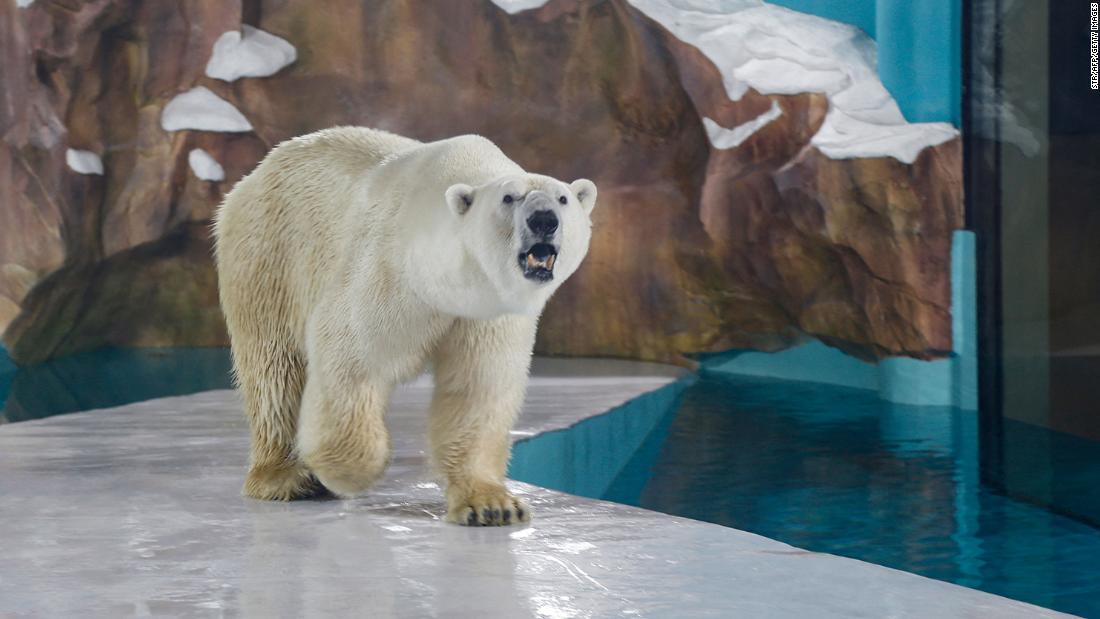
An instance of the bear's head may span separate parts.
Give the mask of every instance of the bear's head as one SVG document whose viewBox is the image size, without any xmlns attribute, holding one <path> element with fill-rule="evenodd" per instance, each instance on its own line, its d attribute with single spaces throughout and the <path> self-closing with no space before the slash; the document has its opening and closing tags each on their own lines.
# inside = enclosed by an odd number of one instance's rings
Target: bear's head
<svg viewBox="0 0 1100 619">
<path fill-rule="evenodd" d="M 590 215 L 595 205 L 597 193 L 596 186 L 585 178 L 567 184 L 548 176 L 533 174 L 507 175 L 476 187 L 464 184 L 451 185 L 444 194 L 449 210 L 460 222 L 467 251 L 476 258 L 485 274 L 512 311 L 538 312 L 554 290 L 577 270 L 587 252 L 591 235 Z"/>
</svg>

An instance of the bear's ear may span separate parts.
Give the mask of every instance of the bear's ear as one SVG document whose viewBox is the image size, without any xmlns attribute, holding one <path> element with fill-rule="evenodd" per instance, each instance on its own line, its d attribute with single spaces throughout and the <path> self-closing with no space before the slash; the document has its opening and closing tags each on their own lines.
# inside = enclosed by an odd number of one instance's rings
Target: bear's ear
<svg viewBox="0 0 1100 619">
<path fill-rule="evenodd" d="M 570 184 L 571 190 L 580 202 L 586 213 L 590 214 L 594 207 L 597 195 L 597 189 L 594 183 L 587 179 L 579 179 Z"/>
<path fill-rule="evenodd" d="M 445 199 L 449 208 L 457 215 L 464 215 L 469 209 L 473 202 L 473 193 L 474 189 L 468 185 L 459 183 L 451 186 L 445 192 Z"/>
</svg>

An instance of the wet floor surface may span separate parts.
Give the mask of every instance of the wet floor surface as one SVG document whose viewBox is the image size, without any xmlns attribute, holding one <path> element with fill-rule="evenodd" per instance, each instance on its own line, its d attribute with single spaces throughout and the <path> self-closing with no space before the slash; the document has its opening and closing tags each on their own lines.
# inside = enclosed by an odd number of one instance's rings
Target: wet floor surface
<svg viewBox="0 0 1100 619">
<path fill-rule="evenodd" d="M 384 482 L 364 498 L 277 504 L 244 499 L 239 495 L 247 449 L 247 431 L 234 392 L 214 391 L 0 426 L 0 616 L 312 617 L 317 616 L 426 617 L 852 617 L 1036 617 L 1056 613 L 972 590 L 853 560 L 802 550 L 749 533 L 616 504 L 579 498 L 524 484 L 512 485 L 534 508 L 534 522 L 521 527 L 465 528 L 441 522 L 442 492 L 424 467 L 423 423 L 431 385 L 422 380 L 397 391 L 388 417 L 396 455 Z M 516 438 L 569 425 L 672 382 L 678 373 L 659 366 L 614 362 L 539 362 Z"/>
</svg>

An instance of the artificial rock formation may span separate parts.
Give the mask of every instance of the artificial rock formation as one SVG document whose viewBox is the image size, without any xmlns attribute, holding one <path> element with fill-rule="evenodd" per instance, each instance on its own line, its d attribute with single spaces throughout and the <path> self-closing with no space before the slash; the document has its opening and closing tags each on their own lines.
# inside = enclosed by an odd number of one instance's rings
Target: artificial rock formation
<svg viewBox="0 0 1100 619">
<path fill-rule="evenodd" d="M 809 335 L 867 358 L 898 354 L 932 358 L 950 350 L 949 265 L 951 231 L 961 225 L 961 151 L 958 139 L 923 150 L 912 165 L 887 157 L 833 160 L 809 144 L 829 105 L 819 94 L 726 96 L 718 69 L 700 53 L 623 1 L 553 0 L 541 8 L 510 15 L 490 2 L 363 1 L 191 2 L 38 0 L 25 9 L 0 3 L 0 326 L 13 358 L 27 363 L 98 346 L 225 345 L 207 227 L 217 202 L 276 142 L 337 123 L 370 125 L 425 140 L 472 132 L 488 136 L 526 169 L 566 179 L 589 176 L 600 186 L 592 249 L 584 266 L 553 298 L 542 321 L 537 352 L 681 361 L 684 354 L 738 348 L 779 349 Z M 246 23 L 281 37 L 297 47 L 297 61 L 272 76 L 221 81 L 203 74 L 216 39 Z M 249 132 L 165 131 L 160 121 L 166 103 L 196 86 L 205 87 L 240 110 L 254 129 Z M 774 104 L 783 112 L 731 149 L 711 146 L 702 118 L 733 128 L 766 113 Z M 189 152 L 200 147 L 225 169 L 224 181 L 201 181 L 188 166 Z M 76 173 L 64 163 L 68 148 L 96 152 L 103 160 L 103 176 Z"/>
</svg>

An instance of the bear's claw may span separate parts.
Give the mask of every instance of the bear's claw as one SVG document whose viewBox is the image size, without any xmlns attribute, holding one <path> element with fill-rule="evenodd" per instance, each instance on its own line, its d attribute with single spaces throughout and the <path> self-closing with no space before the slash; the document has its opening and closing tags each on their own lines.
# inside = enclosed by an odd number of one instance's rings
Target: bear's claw
<svg viewBox="0 0 1100 619">
<path fill-rule="evenodd" d="M 474 493 L 464 500 L 454 502 L 452 507 L 448 511 L 446 519 L 451 522 L 468 526 L 500 526 L 529 521 L 530 510 L 524 503 L 503 489 Z"/>
</svg>

